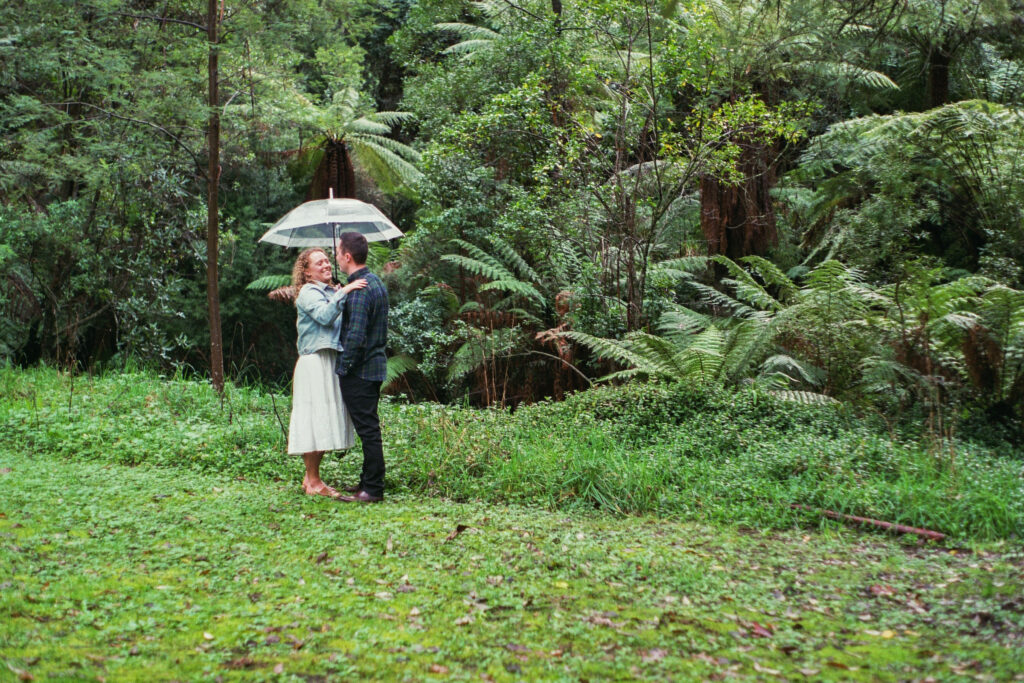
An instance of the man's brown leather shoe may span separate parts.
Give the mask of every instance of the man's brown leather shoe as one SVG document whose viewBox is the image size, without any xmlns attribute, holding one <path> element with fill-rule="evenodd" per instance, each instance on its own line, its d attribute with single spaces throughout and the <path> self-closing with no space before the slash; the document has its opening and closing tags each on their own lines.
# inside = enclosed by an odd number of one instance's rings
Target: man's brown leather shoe
<svg viewBox="0 0 1024 683">
<path fill-rule="evenodd" d="M 348 493 L 354 494 L 359 492 L 361 490 L 358 484 L 344 487 L 343 486 L 342 490 Z"/>
<path fill-rule="evenodd" d="M 365 491 L 359 490 L 353 495 L 340 497 L 338 500 L 346 502 L 373 503 L 381 502 L 384 498 L 380 496 L 374 496 L 367 493 Z"/>
</svg>

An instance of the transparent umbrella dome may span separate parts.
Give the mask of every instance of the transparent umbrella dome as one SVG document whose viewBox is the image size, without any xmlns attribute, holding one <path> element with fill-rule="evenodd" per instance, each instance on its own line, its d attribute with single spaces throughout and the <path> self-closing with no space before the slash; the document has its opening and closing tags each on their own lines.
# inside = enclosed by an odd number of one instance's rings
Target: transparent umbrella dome
<svg viewBox="0 0 1024 683">
<path fill-rule="evenodd" d="M 352 231 L 362 233 L 369 242 L 388 240 L 403 237 L 403 233 L 375 206 L 355 199 L 337 199 L 333 198 L 309 201 L 293 209 L 270 228 L 258 241 L 289 247 L 334 246 L 336 237 L 344 232 Z"/>
</svg>

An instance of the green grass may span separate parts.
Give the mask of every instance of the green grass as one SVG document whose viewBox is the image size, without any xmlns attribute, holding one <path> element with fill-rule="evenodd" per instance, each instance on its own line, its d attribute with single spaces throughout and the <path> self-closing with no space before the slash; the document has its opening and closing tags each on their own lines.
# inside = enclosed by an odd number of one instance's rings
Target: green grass
<svg viewBox="0 0 1024 683">
<path fill-rule="evenodd" d="M 600 510 L 616 514 L 655 513 L 665 518 L 776 529 L 813 528 L 829 523 L 817 515 L 792 509 L 793 503 L 942 531 L 955 543 L 1024 538 L 1024 457 L 1019 447 L 992 448 L 965 441 L 936 451 L 910 437 L 891 438 L 888 429 L 836 408 L 786 404 L 752 391 L 720 392 L 691 387 L 651 384 L 593 390 L 561 402 L 524 407 L 514 412 L 388 401 L 381 408 L 388 469 L 388 491 L 438 495 L 452 500 L 535 505 L 551 510 Z M 20 370 L 0 368 L 0 438 L 32 454 L 51 454 L 81 461 L 180 467 L 265 481 L 294 478 L 295 462 L 285 455 L 282 423 L 287 424 L 290 398 L 251 388 L 229 386 L 223 401 L 204 383 L 137 372 L 74 377 L 48 369 Z M 327 474 L 337 471 L 336 459 L 328 458 Z"/>
<path fill-rule="evenodd" d="M 821 680 L 1009 680 L 1024 667 L 1024 622 L 1021 571 L 1024 555 L 1019 547 L 999 542 L 956 551 L 837 528 L 821 531 L 761 531 L 734 525 L 666 521 L 657 518 L 455 502 L 400 493 L 381 506 L 355 506 L 301 496 L 295 461 L 286 482 L 251 481 L 191 468 L 129 466 L 29 453 L 5 441 L 0 461 L 0 679 L 71 680 L 568 680 L 706 680 L 715 678 Z M 333 474 L 343 482 L 355 475 L 355 463 L 345 461 Z"/>
</svg>

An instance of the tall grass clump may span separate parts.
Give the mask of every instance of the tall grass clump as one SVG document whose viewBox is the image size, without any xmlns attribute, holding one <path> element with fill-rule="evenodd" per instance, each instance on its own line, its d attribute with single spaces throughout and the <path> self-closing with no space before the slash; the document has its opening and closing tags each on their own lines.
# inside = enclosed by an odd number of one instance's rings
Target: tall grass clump
<svg viewBox="0 0 1024 683">
<path fill-rule="evenodd" d="M 207 471 L 221 471 L 235 476 L 276 477 L 291 471 L 283 449 L 284 439 L 274 405 L 287 425 L 289 407 L 284 397 L 274 397 L 255 388 L 228 385 L 221 398 L 207 382 L 177 376 L 165 377 L 146 371 L 110 372 L 99 375 L 74 375 L 45 368 L 22 370 L 0 368 L 0 384 L 3 388 L 3 401 L 0 405 L 0 435 L 8 447 L 28 453 L 45 452 L 72 458 L 132 465 L 185 466 Z"/>
</svg>

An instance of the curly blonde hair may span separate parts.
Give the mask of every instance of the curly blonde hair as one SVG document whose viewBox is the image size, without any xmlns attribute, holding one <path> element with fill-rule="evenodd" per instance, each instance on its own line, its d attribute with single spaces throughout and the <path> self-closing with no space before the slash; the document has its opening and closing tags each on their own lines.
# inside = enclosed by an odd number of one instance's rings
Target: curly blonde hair
<svg viewBox="0 0 1024 683">
<path fill-rule="evenodd" d="M 291 283 L 293 297 L 297 300 L 298 294 L 303 285 L 310 281 L 306 272 L 309 265 L 311 258 L 314 253 L 322 253 L 329 258 L 325 249 L 319 247 L 307 248 L 299 254 L 293 267 Z"/>
</svg>

